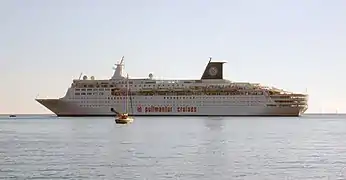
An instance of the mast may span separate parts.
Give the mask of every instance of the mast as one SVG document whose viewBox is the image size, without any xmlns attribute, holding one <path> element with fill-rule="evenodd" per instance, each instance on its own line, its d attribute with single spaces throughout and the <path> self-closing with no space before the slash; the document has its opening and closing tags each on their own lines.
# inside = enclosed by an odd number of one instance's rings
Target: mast
<svg viewBox="0 0 346 180">
<path fill-rule="evenodd" d="M 126 113 L 128 113 L 128 102 L 129 88 L 129 78 L 128 73 L 126 79 L 127 79 L 126 90 Z"/>
<path fill-rule="evenodd" d="M 129 87 L 129 78 L 127 73 L 127 78 L 128 88 L 128 92 L 130 101 L 131 111 L 131 115 L 133 115 L 133 105 L 132 98 L 132 94 Z"/>
</svg>

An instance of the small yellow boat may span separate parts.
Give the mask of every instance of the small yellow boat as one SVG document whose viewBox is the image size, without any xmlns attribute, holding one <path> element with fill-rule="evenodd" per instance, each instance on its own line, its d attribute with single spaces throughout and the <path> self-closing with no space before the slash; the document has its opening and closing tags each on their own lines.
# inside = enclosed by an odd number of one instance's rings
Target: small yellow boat
<svg viewBox="0 0 346 180">
<path fill-rule="evenodd" d="M 125 114 L 120 114 L 115 118 L 115 122 L 118 124 L 127 124 L 132 123 L 134 119 L 127 114 L 129 113 L 123 113 Z"/>
</svg>

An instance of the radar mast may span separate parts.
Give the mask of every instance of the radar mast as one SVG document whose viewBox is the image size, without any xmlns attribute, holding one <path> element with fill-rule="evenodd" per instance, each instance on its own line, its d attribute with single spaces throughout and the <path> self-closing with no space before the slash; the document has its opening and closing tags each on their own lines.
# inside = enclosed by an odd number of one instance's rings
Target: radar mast
<svg viewBox="0 0 346 180">
<path fill-rule="evenodd" d="M 115 66 L 117 66 L 112 68 L 115 70 L 113 75 L 111 79 L 124 79 L 125 77 L 123 75 L 124 59 L 124 57 L 123 55 L 120 61 L 120 63 L 116 63 Z"/>
</svg>

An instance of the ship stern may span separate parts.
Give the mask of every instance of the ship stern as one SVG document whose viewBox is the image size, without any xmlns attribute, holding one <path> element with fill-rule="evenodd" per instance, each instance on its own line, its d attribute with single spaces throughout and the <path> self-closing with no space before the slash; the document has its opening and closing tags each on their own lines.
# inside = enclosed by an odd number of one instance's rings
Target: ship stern
<svg viewBox="0 0 346 180">
<path fill-rule="evenodd" d="M 308 108 L 308 98 L 309 98 L 308 94 L 298 93 L 288 92 L 280 90 L 275 89 L 271 89 L 267 94 L 268 95 L 269 94 L 270 103 L 267 104 L 267 107 L 270 114 L 277 114 L 281 116 L 300 116 L 306 112 Z"/>
</svg>

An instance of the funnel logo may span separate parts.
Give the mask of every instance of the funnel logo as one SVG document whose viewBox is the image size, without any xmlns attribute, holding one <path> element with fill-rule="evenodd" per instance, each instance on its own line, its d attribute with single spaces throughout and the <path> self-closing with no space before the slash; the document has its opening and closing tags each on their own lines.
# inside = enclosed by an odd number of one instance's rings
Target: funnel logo
<svg viewBox="0 0 346 180">
<path fill-rule="evenodd" d="M 210 67 L 209 70 L 209 75 L 213 76 L 217 75 L 218 71 L 219 70 L 215 67 Z"/>
</svg>

